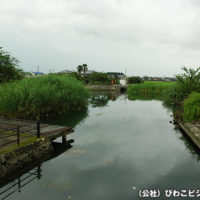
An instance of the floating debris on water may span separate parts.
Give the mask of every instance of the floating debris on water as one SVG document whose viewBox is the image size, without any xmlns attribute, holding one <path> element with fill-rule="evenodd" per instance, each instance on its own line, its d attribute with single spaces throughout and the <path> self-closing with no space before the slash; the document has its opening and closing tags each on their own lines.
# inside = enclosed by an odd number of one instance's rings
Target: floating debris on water
<svg viewBox="0 0 200 200">
<path fill-rule="evenodd" d="M 64 183 L 53 182 L 45 184 L 44 183 L 44 187 L 45 187 L 57 190 L 68 191 L 71 189 L 71 184 L 69 183 Z"/>
<path fill-rule="evenodd" d="M 113 160 L 106 160 L 104 161 L 101 162 L 106 166 L 113 164 Z"/>
<path fill-rule="evenodd" d="M 79 149 L 70 149 L 72 150 L 68 150 L 67 153 L 72 154 L 81 154 L 79 155 L 84 154 L 88 151 L 85 150 Z"/>
<path fill-rule="evenodd" d="M 104 113 L 100 113 L 96 114 L 96 116 L 102 116 L 103 114 Z"/>
</svg>

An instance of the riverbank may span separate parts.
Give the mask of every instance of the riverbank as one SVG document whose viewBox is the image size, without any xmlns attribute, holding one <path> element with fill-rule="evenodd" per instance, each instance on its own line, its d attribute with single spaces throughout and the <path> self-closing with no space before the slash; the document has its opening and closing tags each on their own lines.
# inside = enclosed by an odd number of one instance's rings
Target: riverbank
<svg viewBox="0 0 200 200">
<path fill-rule="evenodd" d="M 20 81 L 16 81 L 7 83 L 0 85 L 0 116 L 5 116 L 11 118 L 36 119 L 45 119 L 46 117 L 53 116 L 63 115 L 67 113 L 71 113 L 79 111 L 86 108 L 88 104 L 88 99 L 89 95 L 88 91 L 81 82 L 72 77 L 68 75 L 61 75 L 53 74 L 51 75 L 36 77 L 26 78 Z"/>
<path fill-rule="evenodd" d="M 59 137 L 62 137 L 62 144 L 64 144 L 68 141 L 66 139 L 67 135 L 75 131 L 70 127 L 54 125 L 45 124 L 32 121 L 23 120 L 11 119 L 0 118 L 0 178 L 5 177 L 14 172 L 21 169 L 26 166 L 37 160 L 42 158 L 48 154 L 53 153 L 54 149 L 52 143 L 53 140 Z M 4 131 L 9 128 L 12 132 Z M 17 130 L 17 133 L 13 131 L 13 130 Z M 37 126 L 34 125 L 37 124 Z"/>
<path fill-rule="evenodd" d="M 178 121 L 180 122 L 176 122 L 184 132 L 184 134 L 185 132 L 188 136 L 199 149 L 200 147 L 200 124 L 198 123 L 188 123 L 182 122 Z"/>
<path fill-rule="evenodd" d="M 127 90 L 127 86 L 119 85 L 86 85 L 87 88 L 91 91 L 125 91 Z"/>
<path fill-rule="evenodd" d="M 162 101 L 165 106 L 171 108 L 174 114 L 174 120 L 179 127 L 179 128 L 183 130 L 198 148 L 200 148 L 200 124 L 197 120 L 196 122 L 192 121 L 192 123 L 185 120 L 184 114 L 188 116 L 193 114 L 194 115 L 198 113 L 196 112 L 192 112 L 193 107 L 194 109 L 195 102 L 189 103 L 192 104 L 189 108 L 187 108 L 187 113 L 183 111 L 186 110 L 186 107 L 184 103 L 186 101 L 182 101 L 179 105 L 176 105 L 174 109 L 173 98 L 172 100 L 171 98 L 169 102 L 169 96 L 171 95 L 170 91 L 174 91 L 173 90 L 176 85 L 176 82 L 153 82 L 149 81 L 141 84 L 134 84 L 129 87 L 128 91 L 128 95 L 129 99 L 134 100 L 140 99 L 141 100 L 153 100 L 153 99 Z M 176 106 L 180 107 L 177 110 Z M 194 119 L 193 115 L 191 118 Z M 199 99 L 195 99 L 196 101 Z"/>
<path fill-rule="evenodd" d="M 50 141 L 47 140 L 43 138 L 41 138 L 34 142 L 27 145 L 23 147 L 21 147 L 6 153 L 0 154 L 0 178 L 6 177 L 7 176 L 15 171 L 20 169 L 34 161 L 43 157 L 44 156 L 53 152 L 53 147 Z"/>
</svg>

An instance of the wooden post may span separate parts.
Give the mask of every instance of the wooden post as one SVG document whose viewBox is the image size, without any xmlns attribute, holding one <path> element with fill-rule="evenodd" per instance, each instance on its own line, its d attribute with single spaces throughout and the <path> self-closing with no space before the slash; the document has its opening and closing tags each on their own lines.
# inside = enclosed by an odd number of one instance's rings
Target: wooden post
<svg viewBox="0 0 200 200">
<path fill-rule="evenodd" d="M 19 176 L 18 181 L 18 192 L 21 192 L 21 180 Z"/>
<path fill-rule="evenodd" d="M 20 142 L 19 129 L 19 125 L 17 125 L 17 143 L 19 146 Z"/>
<path fill-rule="evenodd" d="M 40 121 L 38 119 L 37 124 L 37 137 L 40 138 Z"/>
<path fill-rule="evenodd" d="M 67 138 L 66 135 L 63 135 L 62 138 L 62 143 L 64 144 L 65 143 Z"/>
<path fill-rule="evenodd" d="M 42 169 L 41 171 L 41 165 L 38 165 L 37 168 L 37 179 L 39 180 L 41 177 L 41 173 Z"/>
</svg>

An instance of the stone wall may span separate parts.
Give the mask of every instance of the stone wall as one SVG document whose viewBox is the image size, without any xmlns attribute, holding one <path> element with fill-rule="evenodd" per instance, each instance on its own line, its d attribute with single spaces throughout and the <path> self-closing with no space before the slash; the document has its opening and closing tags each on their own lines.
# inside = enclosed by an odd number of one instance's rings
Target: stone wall
<svg viewBox="0 0 200 200">
<path fill-rule="evenodd" d="M 48 141 L 43 138 L 41 138 L 33 143 L 23 147 L 17 149 L 11 152 L 6 153 L 4 154 L 0 154 L 0 178 L 2 178 L 12 173 L 16 170 L 20 169 L 26 165 L 27 165 L 36 160 L 53 151 L 53 147 L 50 141 Z"/>
<path fill-rule="evenodd" d="M 198 123 L 188 123 L 178 122 L 179 125 L 190 138 L 196 145 L 199 149 L 200 147 L 200 124 Z"/>
<path fill-rule="evenodd" d="M 126 86 L 116 85 L 87 85 L 86 87 L 90 89 L 90 90 L 97 91 L 120 91 L 122 87 L 125 88 L 126 88 Z"/>
</svg>

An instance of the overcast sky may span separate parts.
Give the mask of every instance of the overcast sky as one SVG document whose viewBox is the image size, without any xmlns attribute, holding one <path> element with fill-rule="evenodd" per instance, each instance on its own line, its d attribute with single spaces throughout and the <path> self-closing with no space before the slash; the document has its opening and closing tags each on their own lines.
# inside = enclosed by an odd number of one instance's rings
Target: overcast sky
<svg viewBox="0 0 200 200">
<path fill-rule="evenodd" d="M 40 65 L 40 71 L 47 73 L 51 70 L 55 72 L 66 69 L 71 70 L 76 70 L 76 66 L 84 63 L 88 64 L 89 69 L 99 71 L 115 71 L 124 72 L 126 67 L 128 75 L 172 76 L 181 72 L 181 67 L 184 66 L 196 67 L 200 66 L 200 0 L 5 0 L 0 0 L 0 45 L 14 56 L 18 58 L 21 62 L 20 66 L 26 71 L 37 71 L 37 66 Z"/>
</svg>

